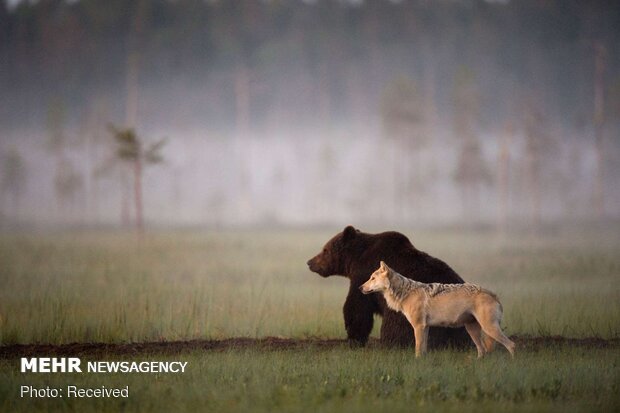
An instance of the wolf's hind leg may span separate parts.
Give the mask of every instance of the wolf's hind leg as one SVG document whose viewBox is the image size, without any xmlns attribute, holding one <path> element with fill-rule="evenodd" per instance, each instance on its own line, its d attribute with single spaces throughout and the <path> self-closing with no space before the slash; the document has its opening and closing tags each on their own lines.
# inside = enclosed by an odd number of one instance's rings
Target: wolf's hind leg
<svg viewBox="0 0 620 413">
<path fill-rule="evenodd" d="M 496 341 L 491 337 L 484 333 L 480 336 L 482 336 L 482 341 L 485 351 L 485 353 L 489 353 L 493 351 L 495 346 Z"/>
<path fill-rule="evenodd" d="M 480 324 L 476 321 L 465 324 L 465 328 L 472 339 L 477 349 L 478 354 L 478 358 L 483 357 L 485 353 L 485 348 L 483 345 L 481 337 L 481 332 L 482 332 Z"/>
<path fill-rule="evenodd" d="M 497 321 L 494 322 L 487 325 L 481 324 L 481 326 L 485 334 L 486 334 L 494 339 L 504 345 L 509 352 L 514 358 L 515 343 L 510 340 L 502 331 Z"/>
</svg>

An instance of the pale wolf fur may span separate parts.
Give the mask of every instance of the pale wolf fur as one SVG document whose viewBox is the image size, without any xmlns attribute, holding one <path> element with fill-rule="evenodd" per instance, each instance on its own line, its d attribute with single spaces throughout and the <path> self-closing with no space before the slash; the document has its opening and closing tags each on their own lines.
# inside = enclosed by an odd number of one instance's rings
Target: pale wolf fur
<svg viewBox="0 0 620 413">
<path fill-rule="evenodd" d="M 437 283 L 427 284 L 409 279 L 389 268 L 382 260 L 380 266 L 359 289 L 365 294 L 376 292 L 382 293 L 389 307 L 395 311 L 402 312 L 413 327 L 415 336 L 416 357 L 426 352 L 429 326 L 456 327 L 464 326 L 475 344 L 480 358 L 491 350 L 493 341 L 483 339 L 482 333 L 505 346 L 513 357 L 515 345 L 502 331 L 500 327 L 503 310 L 496 294 L 473 284 L 441 284 Z"/>
</svg>

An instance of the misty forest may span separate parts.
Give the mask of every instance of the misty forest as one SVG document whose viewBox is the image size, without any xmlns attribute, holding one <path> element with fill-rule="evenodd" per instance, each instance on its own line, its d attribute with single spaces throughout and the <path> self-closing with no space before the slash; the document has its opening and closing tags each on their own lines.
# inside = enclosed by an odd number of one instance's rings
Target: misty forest
<svg viewBox="0 0 620 413">
<path fill-rule="evenodd" d="M 75 226 L 122 226 L 139 228 L 170 225 L 239 226 L 276 225 L 445 225 L 537 228 L 560 222 L 602 222 L 620 217 L 620 4 L 613 1 L 516 0 L 512 1 L 443 0 L 430 1 L 346 0 L 283 1 L 219 0 L 0 1 L 0 228 Z"/>
</svg>

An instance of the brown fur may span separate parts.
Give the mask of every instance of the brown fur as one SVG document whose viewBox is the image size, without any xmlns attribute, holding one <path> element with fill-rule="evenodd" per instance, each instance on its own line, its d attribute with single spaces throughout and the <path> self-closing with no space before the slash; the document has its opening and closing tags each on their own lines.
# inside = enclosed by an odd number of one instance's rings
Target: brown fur
<svg viewBox="0 0 620 413">
<path fill-rule="evenodd" d="M 349 291 L 343 308 L 343 312 L 347 336 L 352 344 L 359 345 L 365 344 L 373 327 L 373 315 L 377 314 L 383 317 L 380 335 L 383 344 L 407 346 L 412 344 L 414 337 L 408 322 L 403 315 L 390 309 L 380 294 L 364 295 L 359 291 L 359 286 L 366 281 L 382 260 L 404 276 L 408 278 L 427 283 L 464 283 L 458 274 L 444 262 L 415 248 L 406 236 L 397 232 L 386 232 L 375 234 L 365 233 L 349 226 L 326 243 L 322 251 L 307 262 L 310 270 L 324 277 L 339 275 L 347 277 L 350 281 Z M 464 328 L 450 329 L 437 327 L 430 330 L 429 337 L 429 347 L 440 347 L 448 345 L 461 347 L 470 345 L 471 342 Z"/>
<path fill-rule="evenodd" d="M 479 358 L 492 349 L 483 342 L 482 331 L 487 336 L 504 345 L 511 355 L 514 355 L 515 344 L 505 336 L 500 327 L 503 309 L 496 295 L 489 291 L 478 286 L 470 284 L 451 285 L 434 283 L 430 284 L 423 283 L 408 279 L 394 271 L 381 260 L 380 267 L 371 276 L 369 280 L 360 287 L 361 293 L 368 294 L 375 292 L 382 293 L 388 306 L 392 309 L 403 313 L 413 328 L 416 340 L 416 357 L 426 352 L 428 331 L 430 326 L 458 327 L 464 326 L 475 344 L 478 351 Z"/>
</svg>

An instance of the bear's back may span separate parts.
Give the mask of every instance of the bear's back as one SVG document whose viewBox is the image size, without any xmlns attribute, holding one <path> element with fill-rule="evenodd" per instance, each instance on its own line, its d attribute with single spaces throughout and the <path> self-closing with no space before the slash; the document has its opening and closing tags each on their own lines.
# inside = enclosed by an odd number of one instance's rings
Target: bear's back
<svg viewBox="0 0 620 413">
<path fill-rule="evenodd" d="M 415 248 L 406 236 L 398 232 L 391 231 L 372 235 L 368 238 L 369 244 L 366 253 L 369 259 L 365 261 L 372 267 L 365 269 L 368 275 L 376 270 L 381 260 L 385 261 L 389 266 L 399 273 L 406 277 L 420 282 L 429 283 L 464 283 L 463 279 L 447 264 L 441 260 Z"/>
</svg>

